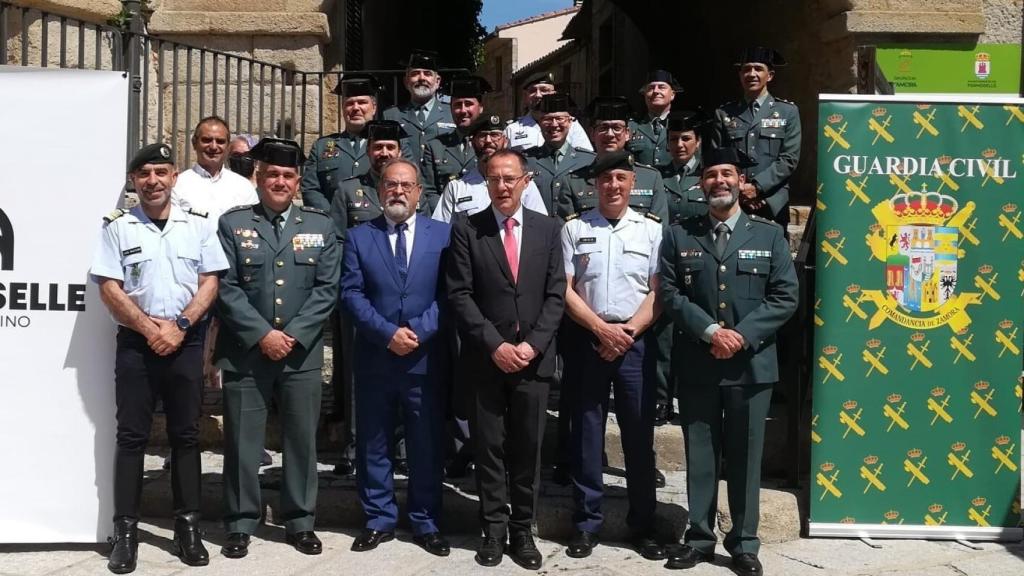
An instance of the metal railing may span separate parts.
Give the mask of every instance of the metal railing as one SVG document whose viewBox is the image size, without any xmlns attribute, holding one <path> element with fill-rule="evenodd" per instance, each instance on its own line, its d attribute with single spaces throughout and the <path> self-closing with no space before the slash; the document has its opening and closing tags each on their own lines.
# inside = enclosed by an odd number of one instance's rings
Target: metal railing
<svg viewBox="0 0 1024 576">
<path fill-rule="evenodd" d="M 102 70 L 123 70 L 121 32 L 118 28 L 85 22 L 78 19 L 0 2 L 0 64 L 9 65 L 70 68 Z M 30 40 L 38 30 L 38 50 L 32 51 Z M 51 46 L 55 39 L 57 46 Z"/>
</svg>

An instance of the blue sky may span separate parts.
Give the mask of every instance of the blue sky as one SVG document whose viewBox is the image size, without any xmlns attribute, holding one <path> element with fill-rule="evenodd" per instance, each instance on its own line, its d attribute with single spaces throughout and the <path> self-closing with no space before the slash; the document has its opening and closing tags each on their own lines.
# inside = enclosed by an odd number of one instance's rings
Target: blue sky
<svg viewBox="0 0 1024 576">
<path fill-rule="evenodd" d="M 539 14 L 572 6 L 574 0 L 484 0 L 480 18 L 481 24 L 486 28 L 488 33 L 492 32 L 495 26 L 515 20 Z"/>
</svg>

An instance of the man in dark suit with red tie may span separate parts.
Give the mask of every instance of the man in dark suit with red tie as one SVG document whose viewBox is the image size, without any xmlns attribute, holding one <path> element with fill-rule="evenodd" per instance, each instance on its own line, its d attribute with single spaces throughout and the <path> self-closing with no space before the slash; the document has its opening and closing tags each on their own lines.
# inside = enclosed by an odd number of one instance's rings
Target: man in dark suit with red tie
<svg viewBox="0 0 1024 576">
<path fill-rule="evenodd" d="M 525 158 L 515 150 L 497 151 L 488 162 L 485 176 L 492 207 L 467 218 L 458 218 L 453 224 L 446 282 L 462 340 L 460 363 L 474 397 L 470 420 L 475 446 L 482 538 L 475 560 L 486 567 L 500 564 L 508 536 L 510 556 L 523 568 L 539 570 L 542 558 L 530 534 L 539 482 L 540 458 L 548 392 L 555 373 L 555 334 L 564 313 L 566 282 L 562 261 L 560 222 L 522 207 L 521 196 L 530 179 Z"/>
</svg>

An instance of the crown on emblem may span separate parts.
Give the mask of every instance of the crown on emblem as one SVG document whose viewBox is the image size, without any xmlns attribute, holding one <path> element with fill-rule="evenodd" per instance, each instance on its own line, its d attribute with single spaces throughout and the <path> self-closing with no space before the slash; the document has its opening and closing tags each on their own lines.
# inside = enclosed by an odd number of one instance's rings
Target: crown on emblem
<svg viewBox="0 0 1024 576">
<path fill-rule="evenodd" d="M 989 61 L 990 59 L 990 54 L 986 52 L 980 52 L 976 54 L 976 60 L 979 61 Z"/>
<path fill-rule="evenodd" d="M 829 123 L 835 124 L 841 122 L 843 119 L 843 115 L 836 113 L 831 115 L 828 118 Z"/>
<path fill-rule="evenodd" d="M 1002 329 L 1009 329 L 1013 327 L 1013 321 L 1008 319 L 1005 319 L 999 323 L 999 327 Z"/>
<path fill-rule="evenodd" d="M 861 287 L 859 284 L 851 284 L 846 289 L 848 293 L 853 294 L 854 294 L 860 291 Z"/>
<path fill-rule="evenodd" d="M 955 452 L 962 452 L 966 447 L 966 443 L 962 442 L 963 441 L 959 441 L 952 444 L 951 449 Z"/>
<path fill-rule="evenodd" d="M 941 512 L 944 508 L 944 506 L 940 504 L 933 504 L 928 507 L 929 512 L 934 513 L 936 514 Z"/>
<path fill-rule="evenodd" d="M 930 392 L 933 397 L 940 397 L 944 395 L 945 393 L 945 388 L 941 387 L 934 387 Z"/>
<path fill-rule="evenodd" d="M 974 388 L 979 391 L 983 391 L 988 389 L 990 386 L 990 382 L 982 380 L 974 383 Z"/>
<path fill-rule="evenodd" d="M 857 408 L 858 404 L 858 402 L 854 400 L 846 400 L 842 405 L 844 409 L 849 410 L 853 410 Z"/>
<path fill-rule="evenodd" d="M 907 454 L 908 457 L 914 459 L 919 458 L 923 453 L 922 449 L 917 448 L 915 448 L 908 451 Z"/>
<path fill-rule="evenodd" d="M 876 222 L 872 224 L 868 227 L 868 228 L 871 233 L 876 234 L 882 230 L 883 226 Z"/>
<path fill-rule="evenodd" d="M 923 332 L 916 332 L 910 336 L 910 339 L 915 342 L 920 342 L 924 340 L 926 336 Z"/>
<path fill-rule="evenodd" d="M 833 240 L 841 236 L 841 232 L 837 229 L 831 229 L 825 232 L 826 238 Z"/>
<path fill-rule="evenodd" d="M 980 507 L 984 506 L 987 502 L 987 499 L 984 497 L 977 497 L 971 500 L 971 504 L 975 507 Z"/>
<path fill-rule="evenodd" d="M 943 154 L 943 155 L 937 158 L 937 160 L 940 164 L 945 165 L 946 165 L 951 163 L 953 159 L 951 156 L 947 154 Z"/>
<path fill-rule="evenodd" d="M 834 354 L 838 351 L 838 347 L 834 345 L 828 345 L 823 348 L 822 351 L 825 355 L 829 355 L 830 356 Z"/>
<path fill-rule="evenodd" d="M 997 150 L 991 147 L 987 149 L 982 151 L 981 154 L 984 157 L 990 159 L 996 156 L 998 152 L 997 151 Z"/>
<path fill-rule="evenodd" d="M 893 393 L 887 396 L 887 401 L 894 404 L 900 402 L 902 399 L 902 395 L 898 393 Z"/>
<path fill-rule="evenodd" d="M 886 520 L 893 521 L 899 518 L 900 514 L 897 510 L 890 510 L 886 512 L 885 511 L 884 516 Z"/>
<path fill-rule="evenodd" d="M 1016 211 L 1018 207 L 1015 203 L 1008 203 L 1004 205 L 1003 204 L 1002 210 L 1006 213 L 1012 213 Z"/>
<path fill-rule="evenodd" d="M 864 464 L 870 466 L 875 464 L 879 461 L 879 457 L 875 455 L 869 455 L 863 459 Z"/>
<path fill-rule="evenodd" d="M 993 270 L 993 266 L 989 264 L 984 264 L 978 268 L 978 272 L 981 274 L 988 274 L 992 272 Z"/>
<path fill-rule="evenodd" d="M 995 443 L 1000 446 L 1004 446 L 1010 442 L 1010 437 L 1006 435 L 1001 435 L 995 439 Z"/>
<path fill-rule="evenodd" d="M 826 462 L 820 465 L 820 470 L 827 473 L 831 471 L 835 468 L 835 464 L 831 462 Z"/>
<path fill-rule="evenodd" d="M 855 518 L 850 516 L 846 516 L 840 520 L 840 523 L 845 524 L 855 524 L 856 522 Z"/>
<path fill-rule="evenodd" d="M 873 349 L 877 348 L 881 345 L 881 341 L 878 339 L 872 339 L 868 341 L 867 340 L 866 345 L 867 347 Z"/>
<path fill-rule="evenodd" d="M 940 225 L 959 209 L 958 202 L 951 196 L 942 194 L 938 192 L 929 192 L 923 184 L 921 191 L 896 194 L 889 201 L 893 212 L 897 219 L 904 223 L 927 224 Z"/>
<path fill-rule="evenodd" d="M 964 327 L 956 332 L 957 335 L 962 336 L 968 333 L 969 329 L 968 327 Z"/>
<path fill-rule="evenodd" d="M 921 104 L 917 104 L 916 107 L 921 110 L 926 110 L 931 108 L 931 104 L 922 103 Z"/>
<path fill-rule="evenodd" d="M 872 112 L 872 115 L 876 117 L 880 117 L 886 115 L 887 111 L 888 110 L 884 107 L 879 107 L 875 108 Z"/>
</svg>

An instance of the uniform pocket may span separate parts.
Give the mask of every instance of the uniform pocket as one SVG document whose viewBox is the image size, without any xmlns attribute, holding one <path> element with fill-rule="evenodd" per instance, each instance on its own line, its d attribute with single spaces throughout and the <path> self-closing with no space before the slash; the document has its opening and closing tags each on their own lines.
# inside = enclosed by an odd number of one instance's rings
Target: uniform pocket
<svg viewBox="0 0 1024 576">
<path fill-rule="evenodd" d="M 742 298 L 761 300 L 764 296 L 771 262 L 767 259 L 742 259 L 737 261 L 738 296 Z"/>
<path fill-rule="evenodd" d="M 122 263 L 124 274 L 124 292 L 129 293 L 136 291 L 147 281 L 148 276 L 153 273 L 152 260 L 150 256 L 142 253 L 138 253 L 123 258 Z"/>
</svg>

